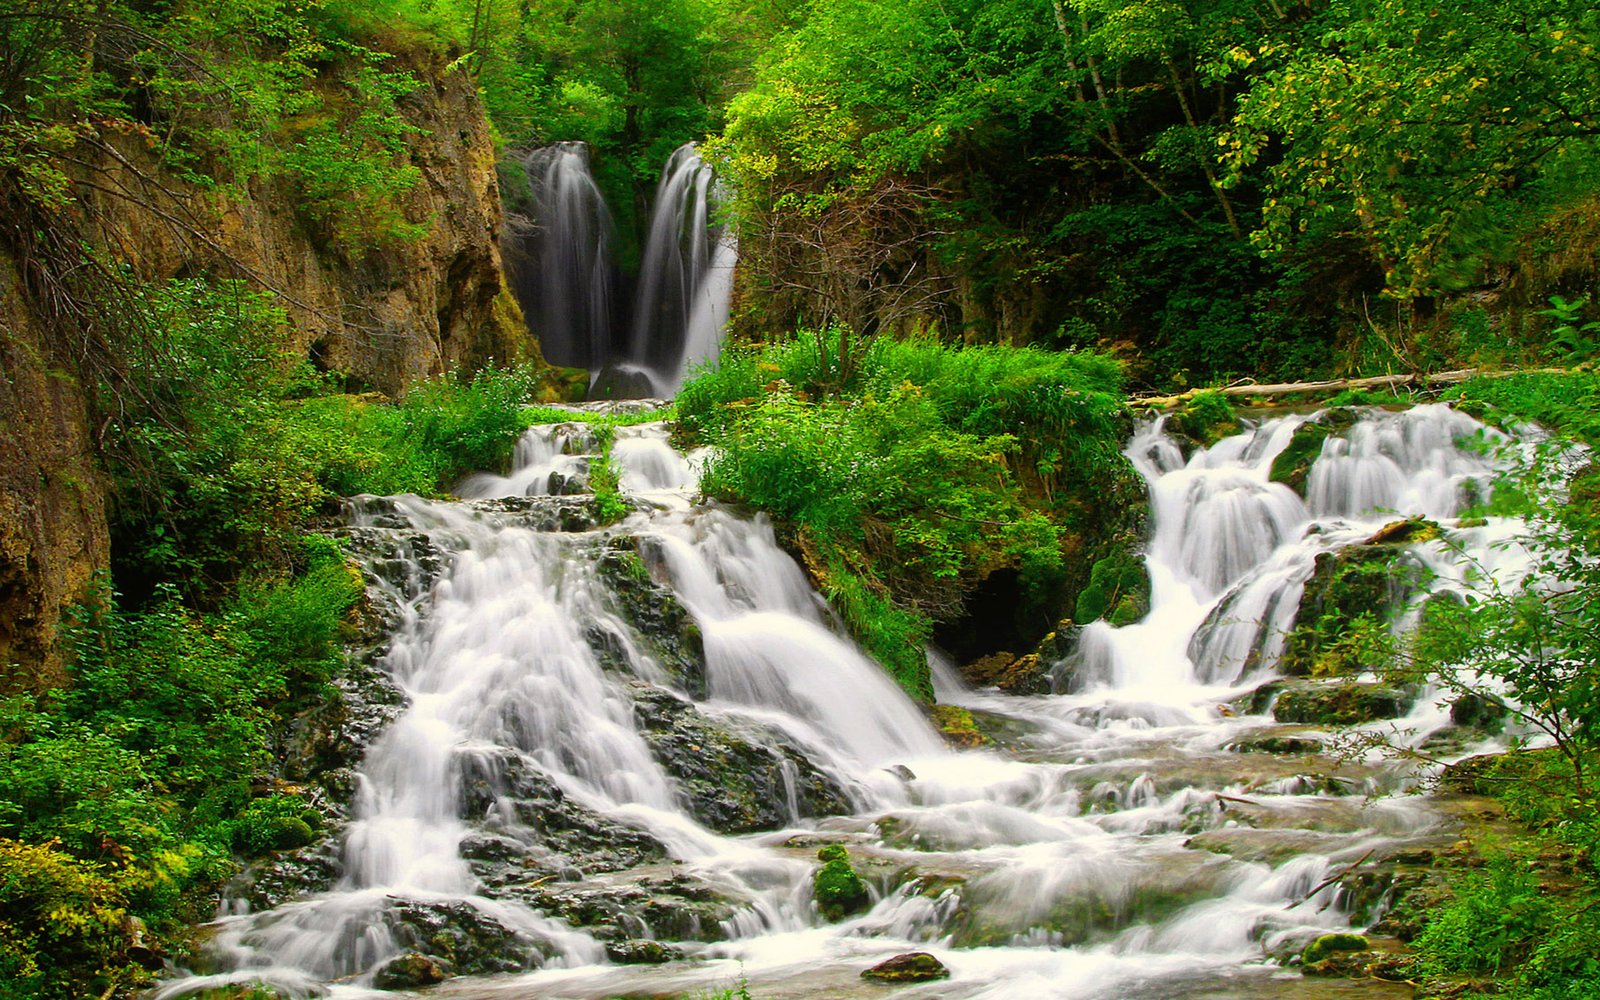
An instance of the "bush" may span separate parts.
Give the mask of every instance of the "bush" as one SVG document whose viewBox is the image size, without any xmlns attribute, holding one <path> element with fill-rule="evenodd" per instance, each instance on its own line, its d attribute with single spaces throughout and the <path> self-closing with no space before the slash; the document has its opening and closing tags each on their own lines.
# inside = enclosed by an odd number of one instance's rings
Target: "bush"
<svg viewBox="0 0 1600 1000">
<path fill-rule="evenodd" d="M 118 959 L 126 947 L 125 900 L 117 884 L 98 868 L 65 854 L 50 844 L 29 844 L 0 837 L 0 1000 L 68 1000 L 104 994 L 108 978 L 128 981 L 136 978 Z"/>
<path fill-rule="evenodd" d="M 716 448 L 701 482 L 707 495 L 751 504 L 774 515 L 793 535 L 852 633 L 916 697 L 932 696 L 922 651 L 936 622 L 959 615 L 967 591 L 997 569 L 1015 568 L 1025 600 L 1040 607 L 1060 602 L 1063 565 L 1061 538 L 1051 512 L 1068 524 L 1097 516 L 1083 498 L 1103 483 L 1131 474 L 1120 452 L 1125 412 L 1118 364 L 1102 357 L 1004 348 L 949 349 L 932 343 L 875 341 L 842 391 L 829 388 L 838 375 L 810 338 L 760 352 L 732 352 L 719 370 L 703 373 L 679 392 L 679 431 Z M 1025 443 L 1009 431 L 1027 428 Z"/>
</svg>

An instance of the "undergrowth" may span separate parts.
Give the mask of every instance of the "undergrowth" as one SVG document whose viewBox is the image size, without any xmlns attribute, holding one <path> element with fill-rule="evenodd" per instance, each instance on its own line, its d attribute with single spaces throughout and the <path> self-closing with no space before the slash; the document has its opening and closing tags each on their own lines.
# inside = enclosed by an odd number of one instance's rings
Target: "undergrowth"
<svg viewBox="0 0 1600 1000">
<path fill-rule="evenodd" d="M 275 780 L 274 748 L 296 714 L 326 703 L 364 583 L 336 543 L 307 529 L 348 493 L 442 493 L 469 470 L 503 468 L 524 426 L 530 373 L 490 367 L 470 377 L 454 372 L 413 384 L 400 401 L 335 394 L 333 382 L 281 351 L 283 315 L 265 297 L 234 284 L 193 279 L 143 287 L 137 302 L 149 328 L 126 344 L 126 378 L 94 388 L 117 406 L 104 458 L 113 489 L 111 570 L 73 615 L 61 638 L 68 682 L 61 690 L 16 692 L 0 701 L 0 1000 L 114 995 L 149 979 L 128 958 L 128 917 L 144 921 L 155 944 L 181 960 L 184 928 L 214 916 L 216 891 L 245 861 L 312 842 L 323 819 L 315 805 Z"/>
<path fill-rule="evenodd" d="M 954 349 L 926 342 L 875 341 L 845 385 L 811 338 L 725 358 L 721 369 L 700 374 L 677 397 L 680 432 L 716 448 L 701 483 L 706 494 L 767 510 L 787 528 L 852 632 L 907 690 L 923 700 L 932 696 L 922 649 L 936 622 L 959 615 L 965 593 L 998 568 L 1018 569 L 1025 598 L 1042 606 L 1058 599 L 1063 565 L 1062 529 L 1091 514 L 1078 506 L 1086 485 L 1115 480 L 1121 471 L 1122 387 L 1119 365 L 1101 356 L 991 347 Z"/>
</svg>

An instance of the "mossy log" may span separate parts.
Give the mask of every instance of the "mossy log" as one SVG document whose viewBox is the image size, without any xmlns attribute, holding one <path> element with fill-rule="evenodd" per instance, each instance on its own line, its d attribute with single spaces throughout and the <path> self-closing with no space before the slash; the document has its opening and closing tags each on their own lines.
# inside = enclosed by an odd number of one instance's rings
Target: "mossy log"
<svg viewBox="0 0 1600 1000">
<path fill-rule="evenodd" d="M 1130 405 L 1142 408 L 1170 409 L 1184 404 L 1203 392 L 1219 392 L 1224 395 L 1243 397 L 1271 397 L 1313 393 L 1335 393 L 1348 390 L 1415 387 L 1424 388 L 1456 384 L 1478 377 L 1496 378 L 1527 374 L 1568 374 L 1568 369 L 1548 368 L 1542 369 L 1489 372 L 1479 369 L 1464 369 L 1433 373 L 1421 373 L 1272 384 L 1238 384 L 1216 389 L 1201 388 L 1174 395 L 1130 399 Z"/>
</svg>

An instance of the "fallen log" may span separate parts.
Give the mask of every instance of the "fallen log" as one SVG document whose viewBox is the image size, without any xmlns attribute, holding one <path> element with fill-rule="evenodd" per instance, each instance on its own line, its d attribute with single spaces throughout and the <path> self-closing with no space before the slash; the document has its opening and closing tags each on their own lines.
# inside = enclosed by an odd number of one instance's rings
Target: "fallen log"
<svg viewBox="0 0 1600 1000">
<path fill-rule="evenodd" d="M 1215 391 L 1227 396 L 1244 397 L 1267 397 L 1311 393 L 1330 393 L 1356 389 L 1372 389 L 1414 387 L 1427 388 L 1461 383 L 1475 377 L 1496 378 L 1522 374 L 1568 374 L 1571 370 L 1554 368 L 1489 372 L 1475 368 L 1433 373 L 1419 373 L 1271 384 L 1239 383 L 1215 389 L 1198 388 L 1174 395 L 1154 397 L 1131 397 L 1130 405 L 1139 408 L 1165 409 L 1181 406 L 1203 392 Z"/>
</svg>

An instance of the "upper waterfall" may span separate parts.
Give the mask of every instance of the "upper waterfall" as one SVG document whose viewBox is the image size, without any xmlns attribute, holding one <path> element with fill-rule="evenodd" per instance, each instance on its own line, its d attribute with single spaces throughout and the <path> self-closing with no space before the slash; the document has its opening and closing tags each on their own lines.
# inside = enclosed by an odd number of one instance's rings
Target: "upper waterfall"
<svg viewBox="0 0 1600 1000">
<path fill-rule="evenodd" d="M 564 142 L 532 151 L 524 162 L 533 197 L 532 229 L 515 238 L 506 252 L 514 289 L 546 359 L 553 364 L 590 369 L 592 389 L 599 395 L 671 397 L 694 366 L 716 362 L 728 315 L 737 251 L 736 235 L 716 217 L 723 193 L 711 166 L 702 159 L 694 143 L 684 143 L 669 157 L 658 182 L 647 230 L 642 235 L 642 258 L 631 312 L 621 298 L 614 260 L 611 215 L 589 169 L 588 146 L 579 142 Z M 632 315 L 631 328 L 623 329 L 626 315 Z"/>
</svg>

